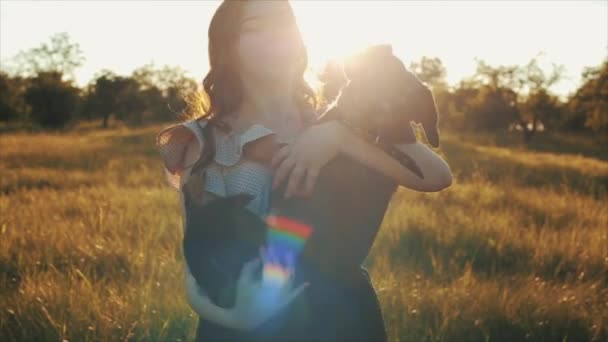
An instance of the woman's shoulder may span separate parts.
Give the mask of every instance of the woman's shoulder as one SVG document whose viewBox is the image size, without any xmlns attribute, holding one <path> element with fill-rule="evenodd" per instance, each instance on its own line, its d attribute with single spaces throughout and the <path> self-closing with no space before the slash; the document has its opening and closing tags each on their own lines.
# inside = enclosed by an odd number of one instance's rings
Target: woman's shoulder
<svg viewBox="0 0 608 342">
<path fill-rule="evenodd" d="M 183 121 L 164 128 L 156 135 L 155 143 L 156 147 L 160 154 L 164 164 L 168 181 L 172 187 L 178 189 L 185 171 L 195 163 L 205 145 L 202 129 L 209 121 L 205 118 L 196 118 Z"/>
<path fill-rule="evenodd" d="M 189 141 L 192 136 L 200 134 L 200 130 L 208 123 L 208 119 L 204 118 L 193 118 L 181 122 L 175 123 L 160 130 L 156 136 L 156 144 L 159 148 L 172 143 L 178 143 L 183 140 Z"/>
<path fill-rule="evenodd" d="M 177 123 L 163 129 L 156 135 L 156 146 L 160 153 L 165 166 L 166 174 L 169 184 L 177 190 L 188 177 L 190 168 L 198 161 L 207 145 L 202 130 L 209 121 L 205 118 L 196 118 Z M 213 163 L 223 167 L 235 167 L 243 158 L 244 145 L 276 132 L 263 124 L 253 124 L 241 132 L 225 132 L 215 129 L 211 131 L 215 149 Z"/>
</svg>

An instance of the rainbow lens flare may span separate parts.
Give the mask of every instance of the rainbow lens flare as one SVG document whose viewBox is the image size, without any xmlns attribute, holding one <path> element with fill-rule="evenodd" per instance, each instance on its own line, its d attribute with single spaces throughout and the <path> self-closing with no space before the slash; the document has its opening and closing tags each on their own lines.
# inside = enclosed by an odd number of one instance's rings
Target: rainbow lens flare
<svg viewBox="0 0 608 342">
<path fill-rule="evenodd" d="M 263 280 L 266 285 L 282 285 L 289 278 L 289 274 L 286 268 L 278 264 L 265 264 L 263 272 Z"/>
<path fill-rule="evenodd" d="M 312 232 L 311 226 L 283 216 L 273 215 L 267 215 L 266 220 L 268 227 L 266 243 L 267 244 L 263 274 L 264 284 L 280 286 L 288 279 L 295 265 L 295 260 L 305 245 Z"/>
</svg>

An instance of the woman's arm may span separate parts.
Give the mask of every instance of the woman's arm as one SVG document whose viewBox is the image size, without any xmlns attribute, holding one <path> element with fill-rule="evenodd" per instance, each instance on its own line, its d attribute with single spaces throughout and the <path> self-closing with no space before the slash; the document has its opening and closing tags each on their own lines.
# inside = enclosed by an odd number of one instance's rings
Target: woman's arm
<svg viewBox="0 0 608 342">
<path fill-rule="evenodd" d="M 175 190 L 180 190 L 182 185 L 186 183 L 191 167 L 201 154 L 202 149 L 205 145 L 201 138 L 200 140 L 191 129 L 184 124 L 167 127 L 156 135 L 156 147 L 160 154 L 163 162 L 166 180 L 171 187 Z"/>
<path fill-rule="evenodd" d="M 220 325 L 232 328 L 239 328 L 235 320 L 230 311 L 217 306 L 212 303 L 206 294 L 201 293 L 201 289 L 198 285 L 195 279 L 191 273 L 187 263 L 185 263 L 185 284 L 187 301 L 192 310 L 196 312 L 201 317 Z M 168 163 L 176 169 L 183 170 L 181 185 L 186 184 L 190 175 L 192 166 L 197 160 L 201 153 L 203 147 L 196 137 L 188 142 L 183 155 L 173 157 L 175 158 Z M 185 218 L 185 212 L 183 214 Z"/>
<path fill-rule="evenodd" d="M 402 144 L 395 145 L 398 149 L 407 154 L 415 161 L 422 171 L 425 179 L 421 179 L 411 171 L 402 165 L 395 159 L 379 148 L 356 135 L 341 123 L 334 121 L 337 143 L 341 152 L 349 156 L 355 160 L 377 170 L 387 176 L 393 179 L 400 185 L 417 191 L 426 192 L 434 192 L 439 191 L 450 186 L 452 182 L 452 174 L 449 166 L 443 159 L 427 146 L 419 142 Z"/>
<path fill-rule="evenodd" d="M 420 192 L 432 192 L 439 191 L 451 185 L 452 175 L 449 167 L 446 162 L 430 149 L 423 144 L 417 143 L 400 144 L 394 146 L 407 154 L 414 160 L 424 174 L 424 179 L 420 179 L 412 172 L 378 147 L 364 140 L 353 133 L 345 126 L 337 121 L 329 121 L 325 123 L 313 125 L 302 132 L 294 142 L 280 148 L 274 155 L 271 162 L 271 167 L 275 170 L 273 184 L 273 188 L 278 187 L 284 180 L 288 178 L 285 196 L 298 195 L 306 196 L 310 195 L 322 167 L 339 153 L 341 152 L 355 160 L 376 170 L 403 186 Z M 299 187 L 304 179 L 304 189 Z"/>
<path fill-rule="evenodd" d="M 191 309 L 197 313 L 201 317 L 220 325 L 229 327 L 236 328 L 234 320 L 230 315 L 229 311 L 215 305 L 211 302 L 206 294 L 202 293 L 186 262 L 185 267 L 185 284 L 187 300 Z M 201 145 L 197 139 L 192 139 L 186 146 L 184 155 L 175 159 L 174 164 L 178 169 L 183 169 L 182 180 L 182 184 L 187 183 L 191 171 L 191 167 L 196 161 L 200 155 L 201 149 L 205 147 Z M 185 212 L 182 214 L 185 216 Z"/>
<path fill-rule="evenodd" d="M 185 276 L 185 283 L 188 302 L 192 310 L 196 312 L 199 316 L 222 326 L 229 327 L 235 329 L 243 329 L 237 323 L 233 316 L 231 311 L 217 306 L 211 302 L 209 298 L 204 294 L 200 293 L 200 289 L 194 278 L 186 265 Z"/>
</svg>

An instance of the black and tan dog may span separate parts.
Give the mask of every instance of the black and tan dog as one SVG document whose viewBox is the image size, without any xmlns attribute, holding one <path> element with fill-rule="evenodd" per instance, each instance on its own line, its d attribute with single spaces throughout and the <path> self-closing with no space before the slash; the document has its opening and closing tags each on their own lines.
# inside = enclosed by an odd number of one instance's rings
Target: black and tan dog
<svg viewBox="0 0 608 342">
<path fill-rule="evenodd" d="M 307 198 L 283 198 L 286 184 L 274 190 L 271 214 L 288 217 L 313 226 L 313 232 L 300 257 L 302 267 L 296 269 L 296 285 L 307 279 L 307 270 L 314 269 L 317 274 L 328 275 L 346 283 L 350 282 L 347 275 L 358 271 L 372 245 L 397 184 L 369 167 L 355 162 L 346 156 L 338 155 L 321 170 L 312 195 Z M 318 118 L 320 123 L 330 120 L 342 121 L 355 132 L 375 143 L 420 177 L 424 176 L 411 158 L 394 148 L 394 144 L 416 142 L 416 135 L 411 123 L 421 124 L 428 142 L 435 147 L 439 146 L 438 117 L 432 92 L 394 56 L 390 44 L 371 47 L 344 62 L 344 73 L 349 82 L 342 87 L 340 94 L 332 106 Z M 187 219 L 183 246 L 186 260 L 194 277 L 218 305 L 228 307 L 234 304 L 235 283 L 242 265 L 258 255 L 259 247 L 264 244 L 266 227 L 264 221 L 244 208 L 251 195 L 239 195 L 216 200 L 204 206 L 197 205 L 188 188 L 200 188 L 200 176 L 185 188 Z M 247 145 L 245 155 L 262 163 L 268 163 L 280 146 L 269 136 Z M 213 151 L 199 160 L 208 160 Z M 215 150 L 211 144 L 206 151 Z"/>
<path fill-rule="evenodd" d="M 314 232 L 304 249 L 302 256 L 314 261 L 317 267 L 331 274 L 347 269 L 359 267 L 367 255 L 379 228 L 391 197 L 397 188 L 397 184 L 373 169 L 353 161 L 344 155 L 338 155 L 321 169 L 317 182 L 309 198 L 282 198 L 286 184 L 273 192 L 272 213 L 297 219 L 314 227 Z M 425 177 L 412 159 L 395 148 L 395 144 L 416 142 L 416 135 L 411 123 L 421 124 L 428 142 L 436 148 L 439 144 L 438 117 L 432 92 L 394 56 L 390 45 L 379 45 L 368 48 L 344 61 L 344 73 L 348 81 L 329 110 L 319 117 L 319 121 L 337 120 L 343 122 L 354 131 L 394 157 L 420 177 Z"/>
</svg>

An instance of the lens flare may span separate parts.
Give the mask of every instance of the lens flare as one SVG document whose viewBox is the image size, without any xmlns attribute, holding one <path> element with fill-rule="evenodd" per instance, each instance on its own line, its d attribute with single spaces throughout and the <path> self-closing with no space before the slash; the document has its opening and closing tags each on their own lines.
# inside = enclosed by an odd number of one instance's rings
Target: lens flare
<svg viewBox="0 0 608 342">
<path fill-rule="evenodd" d="M 295 266 L 295 260 L 303 248 L 312 233 L 312 227 L 295 220 L 283 216 L 275 215 L 267 215 L 266 220 L 268 227 L 266 243 L 267 247 L 265 251 L 265 262 L 263 272 L 263 280 L 265 285 L 272 286 L 280 286 L 286 282 Z"/>
</svg>

